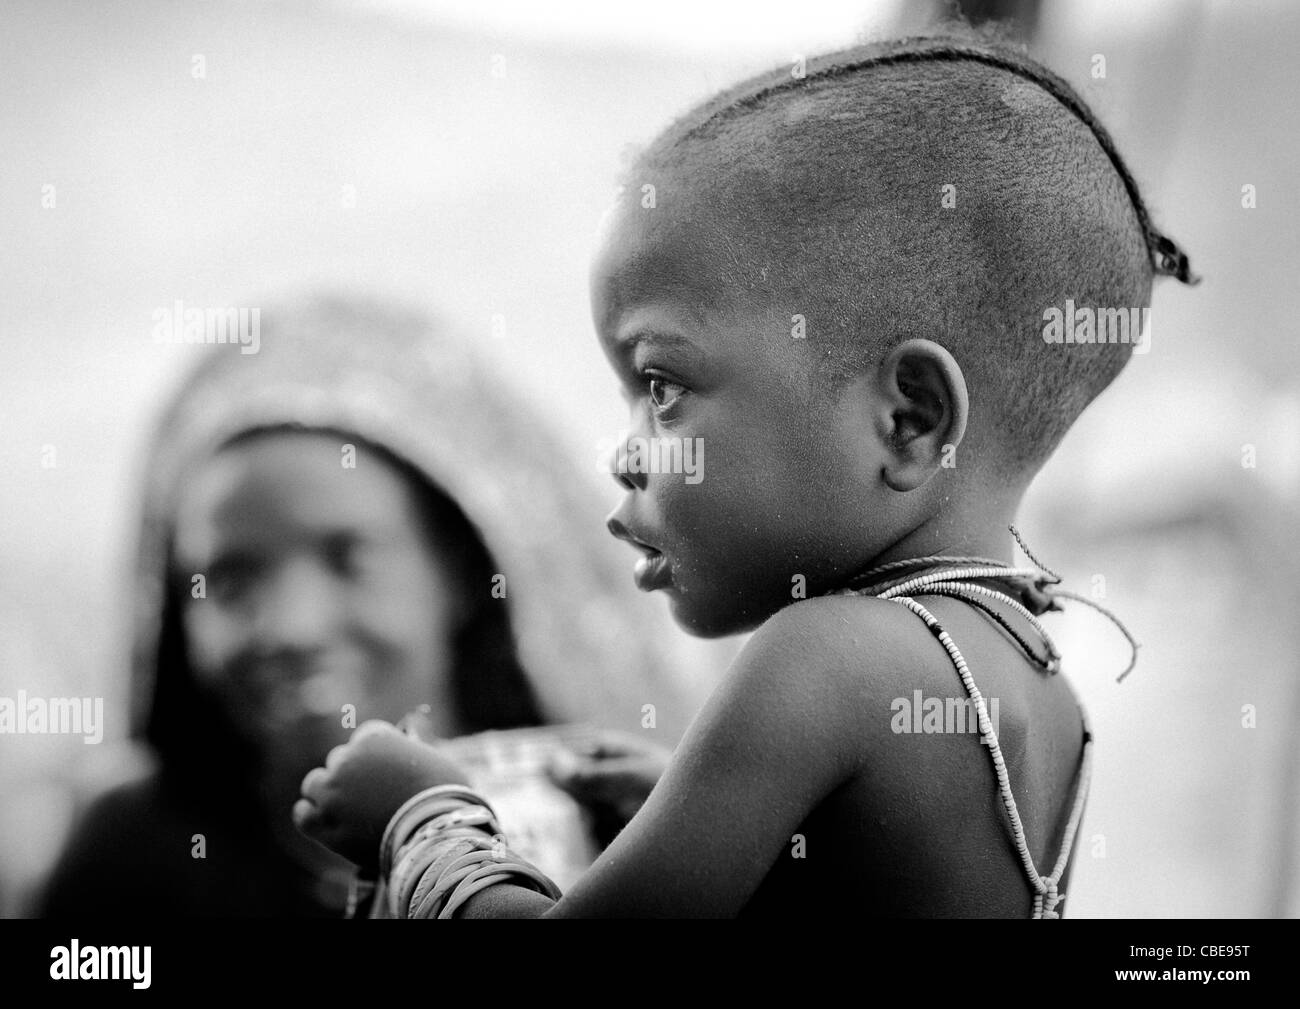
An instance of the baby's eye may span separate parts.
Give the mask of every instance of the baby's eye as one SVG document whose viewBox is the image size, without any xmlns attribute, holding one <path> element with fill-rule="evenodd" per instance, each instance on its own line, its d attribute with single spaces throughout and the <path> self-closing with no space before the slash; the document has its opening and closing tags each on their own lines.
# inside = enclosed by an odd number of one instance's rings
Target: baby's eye
<svg viewBox="0 0 1300 1009">
<path fill-rule="evenodd" d="M 684 386 L 670 381 L 660 376 L 649 376 L 649 394 L 652 402 L 658 409 L 665 409 L 672 405 L 685 390 Z"/>
</svg>

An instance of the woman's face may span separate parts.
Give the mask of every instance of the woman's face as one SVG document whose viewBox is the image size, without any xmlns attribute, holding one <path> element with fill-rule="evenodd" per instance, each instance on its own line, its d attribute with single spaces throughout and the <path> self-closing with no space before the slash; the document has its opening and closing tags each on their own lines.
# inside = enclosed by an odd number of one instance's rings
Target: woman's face
<svg viewBox="0 0 1300 1009">
<path fill-rule="evenodd" d="M 313 764 L 367 718 L 394 721 L 417 704 L 430 703 L 434 731 L 447 736 L 456 732 L 450 677 L 451 640 L 463 602 L 451 574 L 443 570 L 419 518 L 419 495 L 406 477 L 381 455 L 357 444 L 354 466 L 344 467 L 346 438 L 324 433 L 276 432 L 257 435 L 228 446 L 203 465 L 182 493 L 176 529 L 176 579 L 183 587 L 183 621 L 190 662 L 197 679 L 220 699 L 230 716 L 264 755 L 291 774 Z"/>
</svg>

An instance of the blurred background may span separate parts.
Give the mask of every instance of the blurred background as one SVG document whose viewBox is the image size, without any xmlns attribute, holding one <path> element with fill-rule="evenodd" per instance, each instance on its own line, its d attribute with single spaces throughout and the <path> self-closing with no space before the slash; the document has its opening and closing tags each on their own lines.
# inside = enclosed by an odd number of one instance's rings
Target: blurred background
<svg viewBox="0 0 1300 1009">
<path fill-rule="evenodd" d="M 172 305 L 258 305 L 299 291 L 358 291 L 430 311 L 461 330 L 555 426 L 576 467 L 595 472 L 600 442 L 621 427 L 625 411 L 591 332 L 585 279 L 598 223 L 626 154 L 698 100 L 750 73 L 863 39 L 926 28 L 954 5 L 898 2 L 701 3 L 682 0 L 630 7 L 593 3 L 211 0 L 201 3 L 3 0 L 0 20 L 0 695 L 103 696 L 106 746 L 125 736 L 130 572 L 144 443 L 164 399 L 200 349 L 153 342 L 153 310 Z M 1188 250 L 1201 287 L 1156 284 L 1151 346 L 1083 418 L 1034 488 L 1019 525 L 1033 549 L 1071 585 L 1119 614 L 1143 645 L 1135 674 L 1116 685 L 1128 648 L 1111 625 L 1081 607 L 1054 619 L 1072 678 L 1091 712 L 1099 747 L 1068 912 L 1073 916 L 1294 916 L 1300 913 L 1300 756 L 1293 727 L 1300 718 L 1300 591 L 1291 575 L 1300 559 L 1300 345 L 1284 298 L 1300 256 L 1293 197 L 1300 131 L 1295 52 L 1300 43 L 1300 9 L 1293 4 L 1102 0 L 961 4 L 971 18 L 1006 17 L 1042 60 L 1077 86 L 1116 138 L 1160 226 Z M 78 737 L 0 735 L 0 915 L 17 915 L 52 860 L 79 804 L 119 772 Z M 696 704 L 737 644 L 729 641 L 689 651 Z"/>
</svg>

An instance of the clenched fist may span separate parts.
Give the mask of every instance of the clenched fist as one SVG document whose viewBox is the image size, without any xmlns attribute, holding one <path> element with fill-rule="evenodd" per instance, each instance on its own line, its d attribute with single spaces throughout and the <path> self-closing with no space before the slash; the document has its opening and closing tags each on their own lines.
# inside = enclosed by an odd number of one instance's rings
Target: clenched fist
<svg viewBox="0 0 1300 1009">
<path fill-rule="evenodd" d="M 356 729 L 348 742 L 332 749 L 327 756 L 324 767 L 316 767 L 304 777 L 301 788 L 302 796 L 293 807 L 293 821 L 303 833 L 371 872 L 377 867 L 381 838 L 390 819 L 408 798 L 432 786 L 470 783 L 467 774 L 433 745 L 408 736 L 391 724 L 378 720 L 366 722 Z"/>
</svg>

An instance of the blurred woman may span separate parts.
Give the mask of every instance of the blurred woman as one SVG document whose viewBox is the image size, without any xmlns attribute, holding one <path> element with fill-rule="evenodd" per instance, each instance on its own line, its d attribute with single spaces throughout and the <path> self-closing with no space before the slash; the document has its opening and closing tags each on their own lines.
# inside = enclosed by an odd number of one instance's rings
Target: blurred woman
<svg viewBox="0 0 1300 1009">
<path fill-rule="evenodd" d="M 137 568 L 131 735 L 154 755 L 149 773 L 102 796 L 81 817 L 43 895 L 41 914 L 338 916 L 346 909 L 352 867 L 297 833 L 289 816 L 302 776 L 367 718 L 395 721 L 417 705 L 428 705 L 428 728 L 442 737 L 551 722 L 586 722 L 645 733 L 647 704 L 660 741 L 672 743 L 689 705 L 678 683 L 663 678 L 681 662 L 665 654 L 665 616 L 633 591 L 625 559 L 604 530 L 598 496 L 558 443 L 471 353 L 421 318 L 365 302 L 319 299 L 263 316 L 257 353 L 235 344 L 214 347 L 167 407 L 149 455 Z"/>
</svg>

